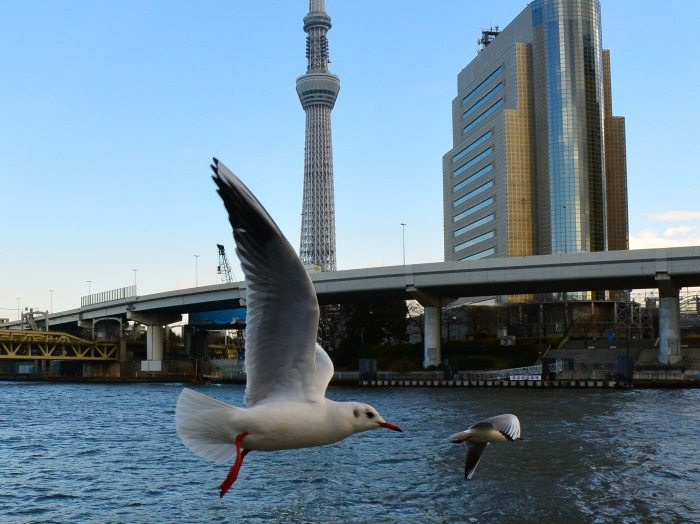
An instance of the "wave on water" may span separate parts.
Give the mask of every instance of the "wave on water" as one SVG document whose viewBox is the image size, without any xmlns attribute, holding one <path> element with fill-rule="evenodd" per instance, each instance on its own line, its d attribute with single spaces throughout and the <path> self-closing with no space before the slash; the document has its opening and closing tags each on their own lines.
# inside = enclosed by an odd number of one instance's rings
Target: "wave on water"
<svg viewBox="0 0 700 524">
<path fill-rule="evenodd" d="M 225 498 L 219 500 L 218 487 L 231 465 L 218 466 L 192 454 L 179 439 L 173 421 L 177 399 L 183 385 L 163 384 L 93 387 L 88 385 L 0 383 L 3 411 L 0 429 L 0 522 L 30 524 L 48 522 L 146 522 L 154 524 L 177 522 L 354 522 L 555 522 L 563 524 L 585 522 L 700 522 L 700 469 L 693 437 L 700 425 L 699 390 L 673 394 L 660 390 L 639 392 L 547 391 L 405 389 L 386 391 L 367 388 L 335 387 L 328 391 L 333 400 L 367 402 L 405 430 L 405 434 L 366 432 L 324 448 L 252 454 L 245 461 L 236 484 Z M 518 414 L 526 441 L 489 445 L 471 482 L 463 478 L 464 449 L 444 445 L 443 438 L 484 418 L 506 412 Z M 202 388 L 223 402 L 240 403 L 245 390 L 244 384 Z M 663 431 L 664 439 L 649 438 Z"/>
</svg>

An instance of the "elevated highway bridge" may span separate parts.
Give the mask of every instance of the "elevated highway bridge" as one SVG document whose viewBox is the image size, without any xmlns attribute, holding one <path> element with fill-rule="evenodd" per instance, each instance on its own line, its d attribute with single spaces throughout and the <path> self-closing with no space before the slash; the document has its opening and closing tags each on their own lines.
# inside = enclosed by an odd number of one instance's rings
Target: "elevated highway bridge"
<svg viewBox="0 0 700 524">
<path fill-rule="evenodd" d="M 680 360 L 680 323 L 679 288 L 700 286 L 700 247 L 689 247 L 487 259 L 475 261 L 446 262 L 349 270 L 311 274 L 320 304 L 338 304 L 368 301 L 417 300 L 425 307 L 425 365 L 440 364 L 440 307 L 460 298 L 486 296 L 659 288 L 660 301 L 660 337 L 659 360 L 664 363 L 674 363 Z M 245 281 L 126 298 L 82 306 L 77 309 L 51 314 L 50 327 L 79 324 L 84 327 L 92 327 L 103 319 L 133 320 L 148 325 L 148 359 L 157 362 L 162 359 L 162 326 L 181 320 L 183 314 L 244 306 L 246 294 Z M 0 323 L 0 328 L 19 328 L 19 322 Z"/>
</svg>

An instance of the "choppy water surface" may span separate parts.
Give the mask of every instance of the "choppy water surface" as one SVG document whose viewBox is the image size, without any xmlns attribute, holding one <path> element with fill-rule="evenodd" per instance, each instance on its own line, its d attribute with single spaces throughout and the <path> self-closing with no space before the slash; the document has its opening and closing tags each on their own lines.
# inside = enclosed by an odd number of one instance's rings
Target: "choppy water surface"
<svg viewBox="0 0 700 524">
<path fill-rule="evenodd" d="M 174 406 L 182 385 L 73 385 L 0 383 L 0 523 L 106 523 L 301 522 L 572 522 L 700 522 L 700 390 L 570 391 L 455 389 L 381 389 L 331 388 L 327 395 L 334 400 L 356 400 L 374 405 L 386 419 L 403 426 L 405 434 L 379 430 L 356 435 L 329 447 L 269 453 L 250 453 L 245 462 L 238 481 L 223 499 L 218 499 L 218 487 L 230 466 L 216 466 L 190 453 L 181 443 L 174 429 Z M 525 441 L 489 446 L 472 482 L 463 480 L 463 447 L 442 442 L 445 437 L 483 418 L 508 411 L 520 416 Z M 199 391 L 242 406 L 243 386 L 207 386 Z"/>
</svg>

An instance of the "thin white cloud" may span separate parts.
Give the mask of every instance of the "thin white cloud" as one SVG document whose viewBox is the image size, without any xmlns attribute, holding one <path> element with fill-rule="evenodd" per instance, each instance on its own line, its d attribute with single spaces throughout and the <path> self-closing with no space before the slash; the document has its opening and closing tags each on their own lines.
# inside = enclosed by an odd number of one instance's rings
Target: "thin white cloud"
<svg viewBox="0 0 700 524">
<path fill-rule="evenodd" d="M 700 233 L 700 227 L 682 226 L 678 227 L 674 227 L 668 228 L 664 231 L 664 237 L 670 238 L 675 237 L 680 237 L 692 235 L 694 233 Z"/>
<path fill-rule="evenodd" d="M 649 215 L 652 220 L 657 221 L 675 221 L 679 222 L 686 221 L 691 221 L 700 220 L 700 211 L 680 210 L 674 210 L 658 213 L 653 213 Z"/>
<path fill-rule="evenodd" d="M 629 245 L 630 249 L 639 249 L 660 248 L 673 247 L 696 246 L 700 246 L 700 228 L 687 228 L 687 231 L 679 231 L 686 228 L 678 227 L 680 228 L 670 228 L 663 234 L 653 229 L 646 229 L 640 232 L 638 235 L 630 234 L 629 241 Z M 674 235 L 667 235 L 668 231 L 673 231 Z M 673 236 L 677 238 L 669 238 Z"/>
</svg>

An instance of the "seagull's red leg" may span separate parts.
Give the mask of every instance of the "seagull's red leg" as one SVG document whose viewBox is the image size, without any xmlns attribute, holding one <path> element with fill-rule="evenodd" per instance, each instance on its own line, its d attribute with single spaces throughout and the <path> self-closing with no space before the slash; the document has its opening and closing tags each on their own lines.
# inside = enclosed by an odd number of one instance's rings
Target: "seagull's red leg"
<svg viewBox="0 0 700 524">
<path fill-rule="evenodd" d="M 238 435 L 235 442 L 237 453 L 237 457 L 227 476 L 220 486 L 220 498 L 224 496 L 236 480 L 238 476 L 244 458 L 250 450 L 246 449 L 241 450 L 241 443 L 244 437 L 248 435 L 248 431 Z"/>
</svg>

